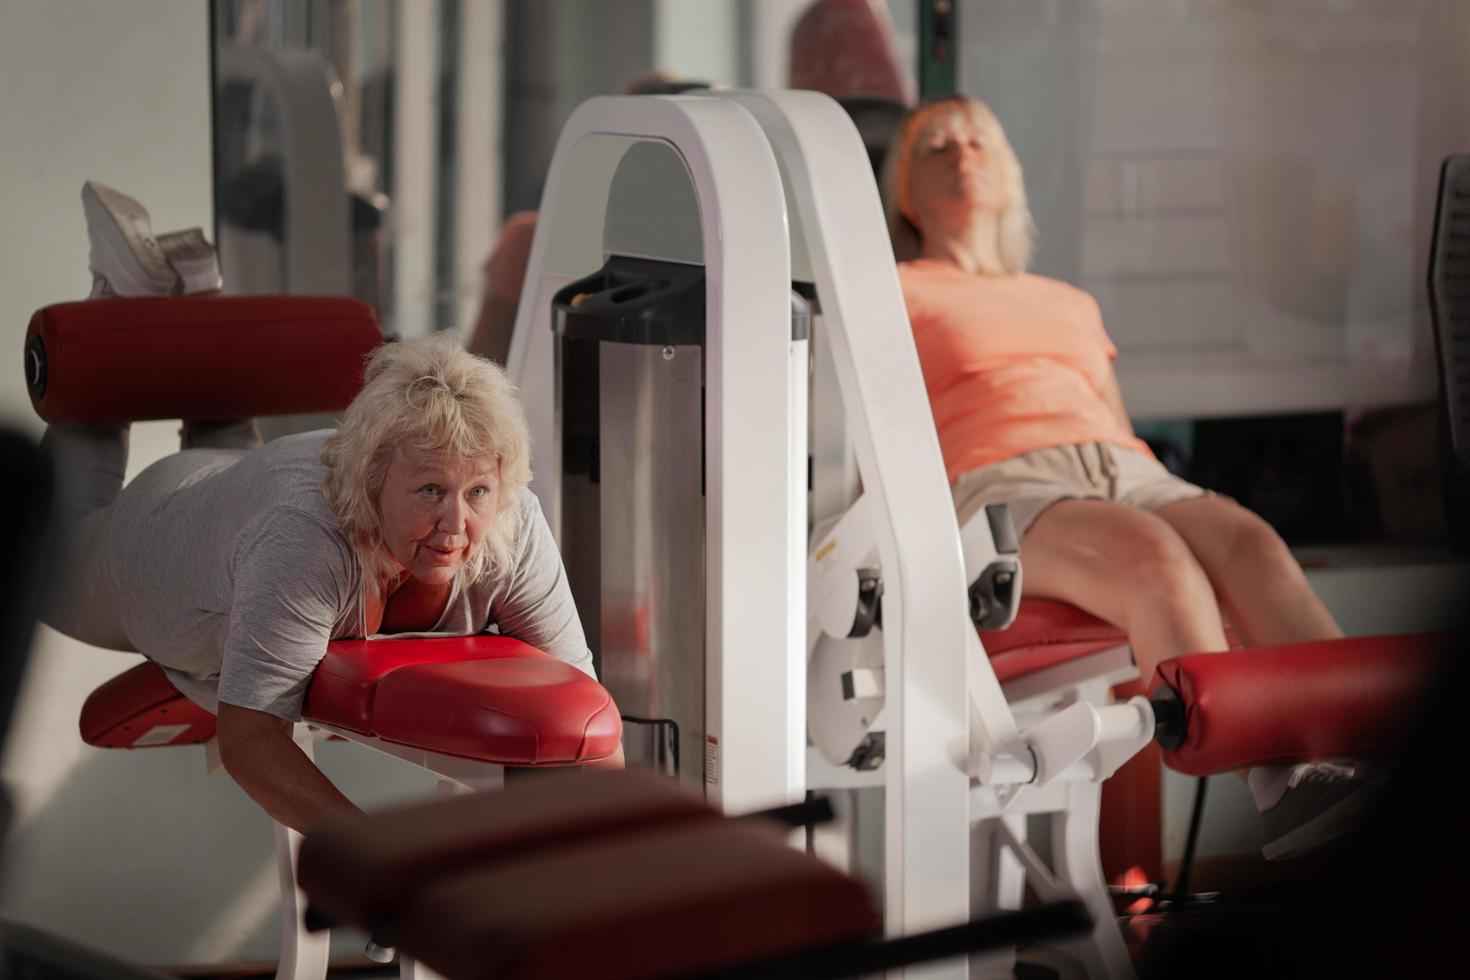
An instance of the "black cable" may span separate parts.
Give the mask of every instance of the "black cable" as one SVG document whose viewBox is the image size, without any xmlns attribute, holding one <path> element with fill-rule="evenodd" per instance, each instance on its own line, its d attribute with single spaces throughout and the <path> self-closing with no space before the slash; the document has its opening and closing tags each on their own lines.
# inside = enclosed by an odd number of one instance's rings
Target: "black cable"
<svg viewBox="0 0 1470 980">
<path fill-rule="evenodd" d="M 1206 797 L 1207 776 L 1201 776 L 1197 781 L 1194 801 L 1186 843 L 1179 870 L 1170 897 L 1177 901 L 1185 897 L 1189 884 Z"/>
</svg>

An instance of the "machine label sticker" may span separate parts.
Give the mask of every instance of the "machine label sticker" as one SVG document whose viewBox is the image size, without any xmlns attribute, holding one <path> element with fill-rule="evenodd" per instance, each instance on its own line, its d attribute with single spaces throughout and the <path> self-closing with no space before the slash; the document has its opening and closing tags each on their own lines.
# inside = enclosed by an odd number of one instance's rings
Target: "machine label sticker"
<svg viewBox="0 0 1470 980">
<path fill-rule="evenodd" d="M 153 727 L 133 741 L 132 747 L 140 747 L 169 744 L 176 738 L 189 730 L 190 724 L 178 724 L 174 725 L 161 725 Z"/>
<path fill-rule="evenodd" d="M 717 736 L 707 736 L 705 747 L 704 778 L 707 784 L 719 784 L 719 746 Z"/>
</svg>

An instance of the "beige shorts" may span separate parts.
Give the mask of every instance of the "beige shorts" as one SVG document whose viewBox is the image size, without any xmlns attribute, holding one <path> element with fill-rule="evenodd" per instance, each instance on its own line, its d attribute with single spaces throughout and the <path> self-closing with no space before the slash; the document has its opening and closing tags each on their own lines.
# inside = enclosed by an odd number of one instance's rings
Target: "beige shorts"
<svg viewBox="0 0 1470 980">
<path fill-rule="evenodd" d="M 1007 502 L 1018 537 L 1024 534 L 1041 514 L 1054 503 L 1068 499 L 1099 499 L 1152 511 L 1173 503 L 1207 495 L 1211 493 L 1174 475 L 1154 458 L 1131 449 L 1096 442 L 1035 450 L 964 473 L 951 488 L 961 526 L 987 504 Z"/>
</svg>

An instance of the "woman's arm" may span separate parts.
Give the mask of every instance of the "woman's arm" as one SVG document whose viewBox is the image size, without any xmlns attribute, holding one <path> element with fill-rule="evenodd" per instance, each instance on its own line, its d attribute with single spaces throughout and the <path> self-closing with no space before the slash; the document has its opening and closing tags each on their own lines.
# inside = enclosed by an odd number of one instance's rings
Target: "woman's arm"
<svg viewBox="0 0 1470 980">
<path fill-rule="evenodd" d="M 304 834 L 322 819 L 340 813 L 360 811 L 322 773 L 293 740 L 293 723 L 263 711 L 220 703 L 217 718 L 217 733 L 221 762 L 228 773 L 244 792 L 278 822 Z"/>
<path fill-rule="evenodd" d="M 302 833 L 323 817 L 356 809 L 322 774 L 294 740 L 292 719 L 300 717 L 308 684 L 332 636 L 335 622 L 356 596 L 356 581 L 350 549 L 340 534 L 300 508 L 270 507 L 238 536 L 233 562 L 234 591 L 218 686 L 217 736 L 222 764 L 233 780 L 275 820 Z"/>
</svg>

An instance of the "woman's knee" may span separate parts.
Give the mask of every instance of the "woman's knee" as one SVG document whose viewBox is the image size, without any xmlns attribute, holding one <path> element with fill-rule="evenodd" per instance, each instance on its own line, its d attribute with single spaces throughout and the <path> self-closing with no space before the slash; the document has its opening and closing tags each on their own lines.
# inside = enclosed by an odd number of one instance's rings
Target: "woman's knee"
<svg viewBox="0 0 1470 980">
<path fill-rule="evenodd" d="M 1225 561 L 1232 578 L 1268 582 L 1294 581 L 1303 578 L 1300 566 L 1281 537 L 1269 523 L 1249 510 L 1236 505 L 1229 521 Z"/>
<path fill-rule="evenodd" d="M 1215 604 L 1214 590 L 1206 573 L 1181 536 L 1160 519 L 1143 522 L 1129 535 L 1118 559 L 1118 582 L 1127 592 L 1126 602 L 1133 606 L 1142 605 L 1152 608 L 1188 608 L 1201 603 Z"/>
</svg>

